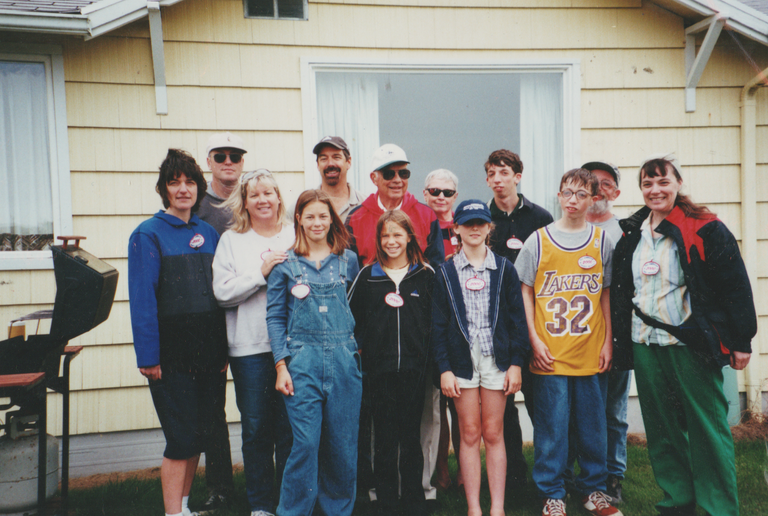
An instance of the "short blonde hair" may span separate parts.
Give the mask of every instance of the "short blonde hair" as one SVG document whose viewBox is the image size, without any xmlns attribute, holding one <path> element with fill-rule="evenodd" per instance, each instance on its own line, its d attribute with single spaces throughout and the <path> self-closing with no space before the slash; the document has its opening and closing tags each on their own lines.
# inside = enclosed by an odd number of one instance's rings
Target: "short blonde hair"
<svg viewBox="0 0 768 516">
<path fill-rule="evenodd" d="M 287 217 L 287 211 L 277 183 L 270 171 L 266 169 L 257 169 L 257 170 L 245 173 L 241 176 L 239 184 L 222 206 L 230 209 L 232 213 L 232 220 L 229 228 L 238 233 L 244 233 L 251 229 L 250 216 L 246 207 L 246 202 L 249 187 L 255 187 L 260 184 L 273 187 L 277 195 L 279 203 L 278 207 L 277 220 L 278 223 L 290 224 L 290 220 Z"/>
</svg>

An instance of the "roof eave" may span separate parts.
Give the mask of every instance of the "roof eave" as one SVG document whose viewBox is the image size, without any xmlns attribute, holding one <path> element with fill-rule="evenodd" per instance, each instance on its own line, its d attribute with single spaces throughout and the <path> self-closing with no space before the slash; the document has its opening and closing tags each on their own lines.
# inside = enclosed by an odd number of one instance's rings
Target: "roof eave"
<svg viewBox="0 0 768 516">
<path fill-rule="evenodd" d="M 768 16 L 739 2 L 731 0 L 663 0 L 656 2 L 663 5 L 671 3 L 679 6 L 685 10 L 706 18 L 719 14 L 725 14 L 728 18 L 726 29 L 730 29 L 762 44 L 768 46 Z"/>
<path fill-rule="evenodd" d="M 89 36 L 91 33 L 87 17 L 83 15 L 39 13 L 32 14 L 15 11 L 0 10 L 0 30 L 61 34 L 85 36 Z"/>
</svg>

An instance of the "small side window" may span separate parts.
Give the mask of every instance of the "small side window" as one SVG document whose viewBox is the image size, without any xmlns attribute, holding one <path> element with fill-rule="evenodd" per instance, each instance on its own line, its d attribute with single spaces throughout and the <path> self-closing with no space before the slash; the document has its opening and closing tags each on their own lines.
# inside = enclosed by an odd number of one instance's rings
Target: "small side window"
<svg viewBox="0 0 768 516">
<path fill-rule="evenodd" d="M 265 18 L 282 19 L 303 20 L 307 20 L 307 0 L 244 0 L 245 18 Z"/>
</svg>

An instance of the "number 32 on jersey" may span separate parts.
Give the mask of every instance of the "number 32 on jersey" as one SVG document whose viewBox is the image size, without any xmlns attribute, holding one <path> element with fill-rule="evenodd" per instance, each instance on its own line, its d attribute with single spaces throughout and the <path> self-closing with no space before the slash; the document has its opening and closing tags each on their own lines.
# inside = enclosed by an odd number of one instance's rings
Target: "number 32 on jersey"
<svg viewBox="0 0 768 516">
<path fill-rule="evenodd" d="M 585 335 L 591 333 L 591 329 L 588 323 L 593 311 L 593 305 L 591 299 L 585 295 L 576 295 L 569 300 L 563 297 L 554 297 L 545 304 L 547 312 L 552 313 L 552 319 L 545 324 L 546 331 L 551 335 L 556 337 L 568 334 L 575 336 Z"/>
</svg>

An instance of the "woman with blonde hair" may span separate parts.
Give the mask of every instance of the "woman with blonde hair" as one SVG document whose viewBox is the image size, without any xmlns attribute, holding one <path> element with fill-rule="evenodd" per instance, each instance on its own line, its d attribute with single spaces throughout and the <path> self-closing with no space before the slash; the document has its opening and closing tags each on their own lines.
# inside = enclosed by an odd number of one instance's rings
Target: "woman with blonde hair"
<svg viewBox="0 0 768 516">
<path fill-rule="evenodd" d="M 243 443 L 242 447 L 247 494 L 252 516 L 270 515 L 275 508 L 285 465 L 291 447 L 292 435 L 283 399 L 273 388 L 276 379 L 268 333 L 266 329 L 267 303 L 267 280 L 275 265 L 283 262 L 287 257 L 286 251 L 294 242 L 294 228 L 286 218 L 286 210 L 276 181 L 268 170 L 261 169 L 241 175 L 239 184 L 225 203 L 234 216 L 231 226 L 221 237 L 213 263 L 213 289 L 219 304 L 225 308 L 230 362 L 235 385 L 237 404 L 241 414 Z"/>
</svg>

